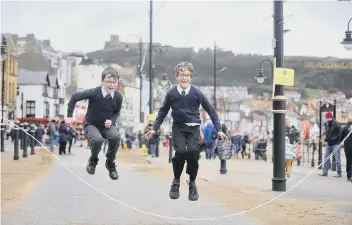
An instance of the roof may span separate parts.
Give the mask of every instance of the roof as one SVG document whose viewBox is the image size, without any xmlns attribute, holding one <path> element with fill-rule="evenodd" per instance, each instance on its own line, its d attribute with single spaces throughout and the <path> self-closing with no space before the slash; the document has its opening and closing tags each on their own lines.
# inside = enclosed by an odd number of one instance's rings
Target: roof
<svg viewBox="0 0 352 225">
<path fill-rule="evenodd" d="M 44 43 L 43 41 L 36 39 L 36 43 L 42 48 L 40 49 L 56 54 L 54 53 L 58 53 L 57 52 L 53 47 L 49 45 Z"/>
<path fill-rule="evenodd" d="M 47 79 L 48 73 L 44 71 L 26 71 L 20 70 L 17 83 L 19 84 L 17 85 L 42 85 L 47 84 Z"/>
<path fill-rule="evenodd" d="M 25 69 L 31 71 L 48 71 L 49 69 L 49 65 L 44 56 L 41 54 L 29 51 L 26 52 L 20 55 L 19 62 L 19 69 Z"/>
</svg>

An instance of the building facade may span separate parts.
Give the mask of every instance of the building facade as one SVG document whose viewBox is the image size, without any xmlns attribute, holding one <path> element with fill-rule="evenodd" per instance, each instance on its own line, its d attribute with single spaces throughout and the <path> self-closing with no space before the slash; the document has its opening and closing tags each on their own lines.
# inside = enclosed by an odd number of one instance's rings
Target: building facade
<svg viewBox="0 0 352 225">
<path fill-rule="evenodd" d="M 21 119 L 26 120 L 33 118 L 40 120 L 49 120 L 53 118 L 57 118 L 59 115 L 59 105 L 58 90 L 59 90 L 56 76 L 51 76 L 47 71 L 40 72 L 36 72 L 20 71 L 19 76 L 18 82 L 19 90 L 19 95 L 17 98 L 17 118 Z"/>
<path fill-rule="evenodd" d="M 18 62 L 19 58 L 16 53 L 15 50 L 16 49 L 14 45 L 13 40 L 12 41 L 11 36 L 7 36 L 6 40 L 7 42 L 6 48 L 5 67 L 5 74 L 4 78 L 5 93 L 4 98 L 5 96 L 4 107 L 4 117 L 8 119 L 8 120 L 12 120 L 15 118 L 16 106 L 17 87 L 18 71 Z M 1 69 L 0 84 L 2 84 L 2 63 L 1 61 Z M 2 85 L 0 85 L 0 93 L 2 93 Z M 2 106 L 0 104 L 0 111 Z"/>
</svg>

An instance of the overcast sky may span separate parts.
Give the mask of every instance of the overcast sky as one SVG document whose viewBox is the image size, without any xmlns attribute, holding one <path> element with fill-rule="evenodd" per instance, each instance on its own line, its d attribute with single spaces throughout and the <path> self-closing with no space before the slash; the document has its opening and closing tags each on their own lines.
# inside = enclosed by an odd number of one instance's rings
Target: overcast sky
<svg viewBox="0 0 352 225">
<path fill-rule="evenodd" d="M 1 17 L 1 32 L 17 33 L 22 36 L 28 33 L 34 33 L 38 39 L 50 39 L 53 47 L 58 50 L 65 51 L 75 51 L 79 50 L 84 52 L 96 50 L 103 48 L 104 42 L 110 38 L 110 34 L 119 34 L 122 41 L 136 42 L 138 38 L 130 35 L 141 35 L 145 41 L 149 41 L 149 1 L 130 1 L 109 1 L 105 2 L 79 1 L 74 2 L 62 1 L 58 2 L 46 1 L 40 1 L 2 2 Z M 154 41 L 179 47 L 190 47 L 199 48 L 212 47 L 215 40 L 219 47 L 232 50 L 236 53 L 253 53 L 272 54 L 273 22 L 272 24 L 273 5 L 272 1 L 225 1 L 221 2 L 207 1 L 195 1 L 191 2 L 179 1 L 154 1 Z M 339 2 L 335 0 L 325 1 L 295 1 L 289 0 L 284 5 L 285 29 L 291 29 L 290 33 L 285 34 L 285 55 L 331 56 L 352 58 L 352 51 L 346 51 L 340 43 L 344 37 L 348 21 L 352 16 L 352 2 Z"/>
</svg>

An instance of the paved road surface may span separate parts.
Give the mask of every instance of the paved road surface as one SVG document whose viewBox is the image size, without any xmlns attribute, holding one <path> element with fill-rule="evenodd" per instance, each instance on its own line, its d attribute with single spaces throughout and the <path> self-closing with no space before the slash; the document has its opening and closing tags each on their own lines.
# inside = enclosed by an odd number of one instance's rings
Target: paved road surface
<svg viewBox="0 0 352 225">
<path fill-rule="evenodd" d="M 315 200 L 318 201 L 341 200 L 352 202 L 352 183 L 346 181 L 346 177 L 345 168 L 343 168 L 343 178 L 333 178 L 336 172 L 329 170 L 329 177 L 323 177 L 316 175 L 322 171 L 320 170 L 311 171 L 315 168 L 299 166 L 294 165 L 293 169 L 293 173 L 291 177 L 287 179 L 287 190 L 292 187 L 309 173 L 313 173 L 291 192 L 283 196 L 290 197 Z M 254 187 L 258 190 L 262 191 L 271 192 L 273 196 L 278 193 L 271 191 L 272 181 L 271 181 L 273 170 L 271 162 L 258 161 L 245 159 L 236 159 L 227 161 L 227 167 L 228 171 L 227 175 L 220 175 L 220 162 L 218 159 L 212 160 L 206 160 L 203 156 L 200 163 L 200 170 L 208 170 L 207 175 L 199 178 L 210 182 L 225 181 L 232 181 L 245 186 Z M 146 159 L 152 163 L 164 164 L 168 164 L 168 152 L 164 149 L 161 153 L 159 158 L 146 157 Z M 348 212 L 352 212 L 352 205 L 343 207 L 341 208 Z"/>
<path fill-rule="evenodd" d="M 58 162 L 56 167 L 52 173 L 40 183 L 26 201 L 12 212 L 2 218 L 2 225 L 46 225 L 91 224 L 152 225 L 161 224 L 165 225 L 172 224 L 208 224 L 215 225 L 220 224 L 253 225 L 261 223 L 249 219 L 243 216 L 238 216 L 221 220 L 196 222 L 184 221 L 175 221 L 157 218 L 134 211 L 108 199 L 79 180 L 69 172 Z M 95 176 L 88 175 L 85 170 L 86 161 L 88 157 L 89 152 L 83 148 L 73 148 L 74 156 L 60 156 L 60 158 L 71 169 L 88 182 L 107 194 L 119 200 L 143 210 L 168 216 L 199 217 L 209 217 L 235 213 L 233 210 L 226 208 L 219 204 L 211 201 L 202 196 L 198 202 L 189 202 L 187 198 L 187 193 L 181 193 L 181 198 L 176 201 L 170 200 L 168 196 L 169 187 L 169 183 L 165 183 L 145 174 L 137 173 L 133 172 L 127 168 L 119 168 L 120 178 L 118 181 L 113 181 L 109 178 L 103 162 L 98 165 Z"/>
</svg>

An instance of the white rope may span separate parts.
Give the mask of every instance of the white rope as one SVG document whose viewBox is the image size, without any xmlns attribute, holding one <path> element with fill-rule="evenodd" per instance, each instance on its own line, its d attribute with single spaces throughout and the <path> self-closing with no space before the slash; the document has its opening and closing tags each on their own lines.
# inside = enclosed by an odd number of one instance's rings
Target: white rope
<svg viewBox="0 0 352 225">
<path fill-rule="evenodd" d="M 137 208 L 120 201 L 113 197 L 100 190 L 82 178 L 73 171 L 64 163 L 61 160 L 58 156 L 54 154 L 46 147 L 34 137 L 12 122 L 4 118 L 7 121 L 11 123 L 16 127 L 24 131 L 27 135 L 31 137 L 35 140 L 44 148 L 50 153 L 70 172 L 78 179 L 102 195 L 115 202 L 125 207 L 146 215 L 148 215 L 159 218 L 172 220 L 189 221 L 211 221 L 219 219 L 229 218 L 231 217 L 243 215 L 256 209 L 262 208 L 263 207 L 280 198 L 293 190 L 311 175 L 315 171 L 321 166 L 328 160 L 329 160 L 332 155 L 337 152 L 344 142 L 351 134 L 352 129 L 348 134 L 334 150 L 330 153 L 328 157 L 324 159 L 322 163 L 308 173 L 294 185 L 286 191 L 265 202 L 254 207 L 253 208 L 236 213 L 232 214 L 213 217 L 190 218 L 184 217 L 173 217 L 161 215 L 153 212 L 148 212 Z"/>
</svg>

